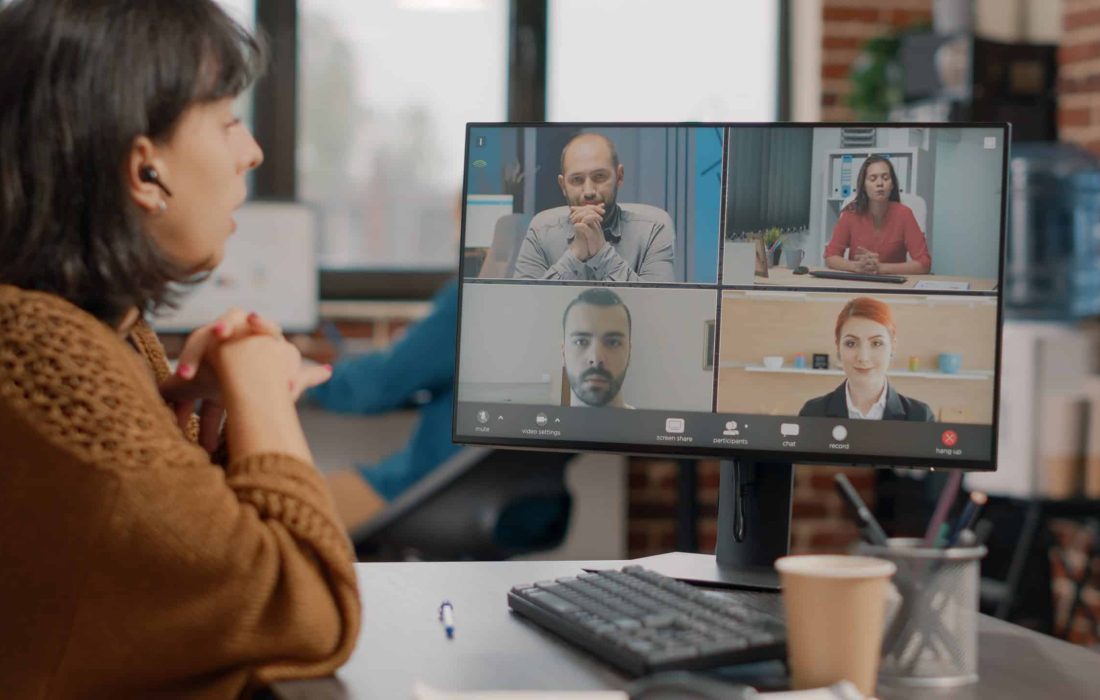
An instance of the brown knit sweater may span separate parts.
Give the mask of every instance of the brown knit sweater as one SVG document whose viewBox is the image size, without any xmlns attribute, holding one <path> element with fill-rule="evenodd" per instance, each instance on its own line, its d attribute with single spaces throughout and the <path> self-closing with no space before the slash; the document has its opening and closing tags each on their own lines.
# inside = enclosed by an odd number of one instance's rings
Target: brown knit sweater
<svg viewBox="0 0 1100 700">
<path fill-rule="evenodd" d="M 127 343 L 103 323 L 57 297 L 0 285 L 0 697 L 26 698 L 233 697 L 273 680 L 329 674 L 349 657 L 358 634 L 360 610 L 351 551 L 323 481 L 313 466 L 288 455 L 272 453 L 231 460 L 223 470 L 183 432 L 157 390 L 156 378 L 168 375 L 163 351 L 149 327 L 139 323 Z"/>
</svg>

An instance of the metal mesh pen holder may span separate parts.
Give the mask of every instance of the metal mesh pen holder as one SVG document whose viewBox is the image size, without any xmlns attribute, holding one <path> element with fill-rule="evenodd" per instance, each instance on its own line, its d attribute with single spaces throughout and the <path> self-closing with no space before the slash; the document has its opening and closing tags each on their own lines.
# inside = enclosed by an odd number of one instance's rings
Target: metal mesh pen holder
<svg viewBox="0 0 1100 700">
<path fill-rule="evenodd" d="M 987 554 L 984 546 L 944 549 L 922 548 L 920 538 L 890 538 L 886 547 L 860 543 L 858 553 L 893 561 L 898 568 L 892 582 L 901 596 L 886 624 L 878 677 L 880 682 L 887 685 L 919 687 L 949 687 L 972 683 L 978 680 L 977 618 L 980 571 L 978 562 Z"/>
</svg>

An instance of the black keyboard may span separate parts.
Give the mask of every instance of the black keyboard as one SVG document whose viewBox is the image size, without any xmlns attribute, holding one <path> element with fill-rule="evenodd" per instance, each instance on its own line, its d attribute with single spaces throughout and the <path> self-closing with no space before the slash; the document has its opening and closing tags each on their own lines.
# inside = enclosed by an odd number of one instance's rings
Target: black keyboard
<svg viewBox="0 0 1100 700">
<path fill-rule="evenodd" d="M 808 272 L 811 276 L 819 278 L 856 281 L 878 282 L 898 284 L 905 283 L 908 278 L 898 275 L 880 274 L 869 274 L 827 270 L 815 270 Z"/>
<path fill-rule="evenodd" d="M 513 587 L 507 596 L 510 608 L 628 674 L 641 675 L 659 671 L 701 669 L 769 659 L 782 659 L 785 655 L 785 628 L 777 594 L 709 592 L 635 565 L 620 570 L 608 570 Z"/>
</svg>

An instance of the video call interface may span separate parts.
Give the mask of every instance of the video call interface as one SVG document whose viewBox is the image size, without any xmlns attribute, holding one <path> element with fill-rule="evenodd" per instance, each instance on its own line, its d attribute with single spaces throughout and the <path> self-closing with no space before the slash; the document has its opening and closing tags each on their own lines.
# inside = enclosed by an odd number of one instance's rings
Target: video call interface
<svg viewBox="0 0 1100 700">
<path fill-rule="evenodd" d="M 1002 258 L 1007 125 L 537 125 L 470 124 L 467 131 L 462 239 L 462 278 L 454 439 L 462 443 L 766 458 L 994 468 L 1000 262 Z"/>
</svg>

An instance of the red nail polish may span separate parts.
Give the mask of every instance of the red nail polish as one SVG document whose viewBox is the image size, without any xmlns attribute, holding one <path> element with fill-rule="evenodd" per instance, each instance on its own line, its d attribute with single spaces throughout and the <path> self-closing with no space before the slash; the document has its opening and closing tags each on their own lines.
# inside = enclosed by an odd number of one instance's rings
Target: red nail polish
<svg viewBox="0 0 1100 700">
<path fill-rule="evenodd" d="M 214 331 L 215 335 L 221 338 L 225 336 L 226 329 L 224 323 L 220 322 L 214 326 Z"/>
<path fill-rule="evenodd" d="M 185 363 L 180 363 L 177 369 L 177 374 L 181 377 L 185 379 L 190 379 L 193 375 L 194 371 L 192 367 Z"/>
<path fill-rule="evenodd" d="M 332 373 L 333 369 L 333 365 L 327 363 L 322 366 L 330 373 Z"/>
<path fill-rule="evenodd" d="M 247 317 L 248 322 L 256 322 L 260 319 L 258 314 L 254 312 L 250 312 Z"/>
</svg>

